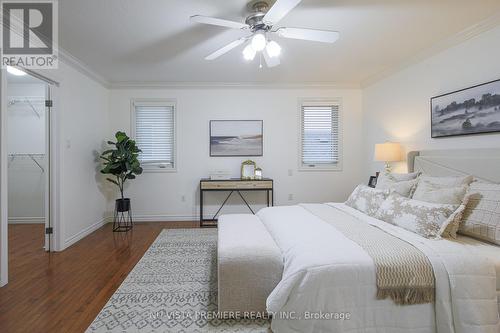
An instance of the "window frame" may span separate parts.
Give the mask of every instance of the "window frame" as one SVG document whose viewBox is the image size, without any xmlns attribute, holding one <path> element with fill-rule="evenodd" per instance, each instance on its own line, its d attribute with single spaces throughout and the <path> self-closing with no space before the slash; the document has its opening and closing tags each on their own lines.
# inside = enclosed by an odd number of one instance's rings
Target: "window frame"
<svg viewBox="0 0 500 333">
<path fill-rule="evenodd" d="M 339 98 L 299 98 L 298 103 L 298 131 L 299 135 L 298 140 L 298 171 L 343 171 L 343 123 L 342 100 Z M 338 106 L 338 163 L 329 165 L 322 165 L 308 166 L 303 164 L 302 159 L 303 147 L 302 143 L 303 133 L 302 126 L 303 122 L 302 111 L 303 106 Z"/>
<path fill-rule="evenodd" d="M 161 167 L 164 163 L 141 163 L 141 167 L 143 168 L 143 172 L 150 173 L 173 173 L 177 172 L 178 166 L 178 156 L 177 149 L 178 135 L 177 130 L 178 126 L 177 109 L 177 103 L 176 99 L 167 99 L 148 98 L 144 99 L 131 99 L 130 105 L 131 107 L 131 135 L 134 140 L 136 140 L 136 106 L 165 106 L 173 108 L 173 160 L 172 166 Z"/>
</svg>

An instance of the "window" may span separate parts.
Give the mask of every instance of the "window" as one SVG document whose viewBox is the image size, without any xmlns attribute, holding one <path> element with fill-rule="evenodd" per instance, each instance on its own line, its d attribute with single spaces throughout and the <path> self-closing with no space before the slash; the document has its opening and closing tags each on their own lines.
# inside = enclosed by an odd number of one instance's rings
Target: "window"
<svg viewBox="0 0 500 333">
<path fill-rule="evenodd" d="M 340 137 L 339 111 L 340 107 L 338 102 L 302 101 L 300 108 L 301 117 L 300 164 L 300 170 L 341 170 Z"/>
<path fill-rule="evenodd" d="M 139 155 L 139 159 L 145 171 L 168 171 L 175 170 L 176 165 L 175 144 L 175 103 L 171 101 L 133 101 L 132 106 L 135 126 L 134 131 L 134 135 L 138 146 L 142 151 Z"/>
</svg>

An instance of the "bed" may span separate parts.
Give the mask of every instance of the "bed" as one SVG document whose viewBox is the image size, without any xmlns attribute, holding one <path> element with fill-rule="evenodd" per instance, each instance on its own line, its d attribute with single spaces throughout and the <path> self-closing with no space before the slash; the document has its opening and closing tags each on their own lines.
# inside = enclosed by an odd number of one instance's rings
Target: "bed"
<svg viewBox="0 0 500 333">
<path fill-rule="evenodd" d="M 342 203 L 326 203 L 266 208 L 260 211 L 257 216 L 281 252 L 284 266 L 281 279 L 266 300 L 267 311 L 272 315 L 272 331 L 277 332 L 364 332 L 370 333 L 423 332 L 451 333 L 500 332 L 500 247 L 464 236 L 453 239 L 432 240 L 421 237 L 413 233 L 366 215 Z M 433 273 L 433 289 L 432 302 L 424 299 L 410 303 L 398 303 L 397 298 L 377 299 L 381 290 L 377 290 L 378 276 L 371 250 L 359 245 L 372 229 L 383 234 L 388 243 L 369 245 L 373 247 L 389 247 L 390 242 L 408 245 L 401 254 L 411 248 L 424 256 Z M 408 153 L 408 172 L 419 171 L 429 175 L 443 176 L 468 174 L 487 182 L 500 183 L 500 149 L 422 151 Z M 346 231 L 361 240 L 355 241 L 346 235 Z"/>
</svg>

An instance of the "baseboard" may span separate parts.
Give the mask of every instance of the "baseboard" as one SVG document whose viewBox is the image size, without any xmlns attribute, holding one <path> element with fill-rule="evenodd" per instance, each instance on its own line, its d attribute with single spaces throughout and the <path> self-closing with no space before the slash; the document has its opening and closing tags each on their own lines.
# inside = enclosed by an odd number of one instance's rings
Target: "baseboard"
<svg viewBox="0 0 500 333">
<path fill-rule="evenodd" d="M 11 224 L 44 224 L 45 222 L 45 218 L 43 217 L 9 217 L 8 219 L 8 223 Z"/>
<path fill-rule="evenodd" d="M 199 217 L 198 216 L 184 215 L 133 215 L 133 219 L 134 223 L 149 222 L 170 222 L 179 221 L 198 221 Z M 69 247 L 90 234 L 103 226 L 107 223 L 111 223 L 114 219 L 110 216 L 108 216 L 82 230 L 81 231 L 65 240 L 63 248 L 61 251 Z"/>
<path fill-rule="evenodd" d="M 63 250 L 74 244 L 85 237 L 89 235 L 96 230 L 100 228 L 109 222 L 108 218 L 104 218 L 99 221 L 91 225 L 65 240 L 64 243 Z"/>
<path fill-rule="evenodd" d="M 187 215 L 133 215 L 133 221 L 136 222 L 163 222 L 184 221 L 195 221 L 199 220 L 199 216 Z M 110 217 L 110 221 L 112 221 L 112 217 Z"/>
</svg>

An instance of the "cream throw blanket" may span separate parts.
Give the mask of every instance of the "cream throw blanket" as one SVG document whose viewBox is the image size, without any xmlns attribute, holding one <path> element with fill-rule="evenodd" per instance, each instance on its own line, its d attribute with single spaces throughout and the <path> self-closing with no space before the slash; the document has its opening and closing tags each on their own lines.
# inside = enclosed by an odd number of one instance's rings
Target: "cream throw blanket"
<svg viewBox="0 0 500 333">
<path fill-rule="evenodd" d="M 339 219 L 321 210 L 314 209 L 314 205 L 303 204 L 301 206 L 316 216 L 332 225 L 340 232 L 363 248 L 373 260 L 376 268 L 377 299 L 383 299 L 390 297 L 396 304 L 403 305 L 428 303 L 434 301 L 435 289 L 435 282 L 432 265 L 427 256 L 411 244 L 361 220 L 357 223 L 344 219 Z"/>
</svg>

